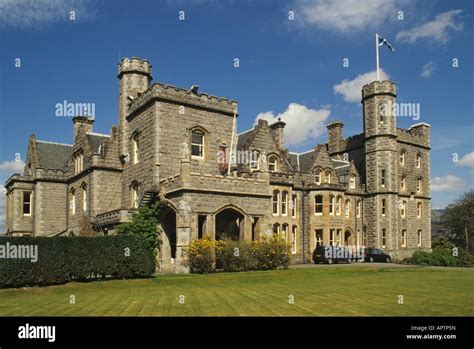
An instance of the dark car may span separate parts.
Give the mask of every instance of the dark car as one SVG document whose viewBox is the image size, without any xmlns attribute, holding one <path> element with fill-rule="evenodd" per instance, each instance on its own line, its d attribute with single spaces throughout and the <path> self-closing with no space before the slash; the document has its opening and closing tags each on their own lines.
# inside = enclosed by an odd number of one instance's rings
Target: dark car
<svg viewBox="0 0 474 349">
<path fill-rule="evenodd" d="M 328 264 L 339 263 L 339 262 L 350 263 L 352 262 L 351 256 L 349 252 L 349 249 L 343 246 L 317 246 L 313 252 L 312 258 L 315 264 L 323 262 Z"/>
<path fill-rule="evenodd" d="M 364 255 L 364 261 L 367 262 L 383 262 L 390 263 L 391 261 L 391 256 L 383 252 L 381 249 L 373 248 L 365 248 Z"/>
</svg>

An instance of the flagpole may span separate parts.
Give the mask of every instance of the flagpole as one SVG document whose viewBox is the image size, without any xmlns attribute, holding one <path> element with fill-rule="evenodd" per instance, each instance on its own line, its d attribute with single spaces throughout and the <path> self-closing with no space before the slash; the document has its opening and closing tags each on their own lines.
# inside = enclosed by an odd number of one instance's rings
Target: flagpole
<svg viewBox="0 0 474 349">
<path fill-rule="evenodd" d="M 379 52 L 378 37 L 378 33 L 376 33 L 376 64 L 377 80 L 380 81 L 379 64 Z"/>
</svg>

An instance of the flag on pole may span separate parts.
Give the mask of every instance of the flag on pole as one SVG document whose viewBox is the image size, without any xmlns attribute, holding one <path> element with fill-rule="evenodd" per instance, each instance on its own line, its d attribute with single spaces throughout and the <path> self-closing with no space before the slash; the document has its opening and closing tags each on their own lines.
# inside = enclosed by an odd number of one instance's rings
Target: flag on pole
<svg viewBox="0 0 474 349">
<path fill-rule="evenodd" d="M 392 44 L 390 43 L 384 38 L 380 36 L 378 36 L 378 46 L 381 46 L 386 45 L 393 53 L 395 50 Z"/>
</svg>

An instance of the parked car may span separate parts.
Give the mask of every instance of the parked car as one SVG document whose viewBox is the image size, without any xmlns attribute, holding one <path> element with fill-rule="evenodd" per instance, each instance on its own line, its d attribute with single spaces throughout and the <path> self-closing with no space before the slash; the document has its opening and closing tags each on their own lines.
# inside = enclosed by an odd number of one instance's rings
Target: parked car
<svg viewBox="0 0 474 349">
<path fill-rule="evenodd" d="M 351 256 L 348 249 L 344 246 L 317 246 L 313 252 L 312 258 L 315 264 L 323 262 L 328 264 L 339 263 L 339 262 L 350 263 L 352 262 Z"/>
<path fill-rule="evenodd" d="M 383 262 L 390 263 L 391 261 L 391 257 L 383 251 L 381 249 L 375 248 L 365 248 L 364 255 L 364 261 L 367 262 Z"/>
</svg>

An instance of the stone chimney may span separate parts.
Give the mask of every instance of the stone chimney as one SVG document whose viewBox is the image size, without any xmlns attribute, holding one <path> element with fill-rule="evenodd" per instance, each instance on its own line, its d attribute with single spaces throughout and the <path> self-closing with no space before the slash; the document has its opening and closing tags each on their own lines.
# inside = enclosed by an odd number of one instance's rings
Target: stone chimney
<svg viewBox="0 0 474 349">
<path fill-rule="evenodd" d="M 276 138 L 277 142 L 278 145 L 280 149 L 284 149 L 284 128 L 286 125 L 286 123 L 280 120 L 282 119 L 278 118 L 278 121 L 274 123 L 270 126 Z"/>
<path fill-rule="evenodd" d="M 79 129 L 82 125 L 84 128 L 86 133 L 91 133 L 93 130 L 93 126 L 94 120 L 88 117 L 84 116 L 77 116 L 72 119 L 74 126 L 74 137 L 73 141 L 75 141 L 77 135 L 78 135 Z"/>
<path fill-rule="evenodd" d="M 332 154 L 340 151 L 341 149 L 341 144 L 343 140 L 343 128 L 344 124 L 339 121 L 335 121 L 327 125 L 328 133 L 328 150 L 329 154 Z"/>
</svg>

